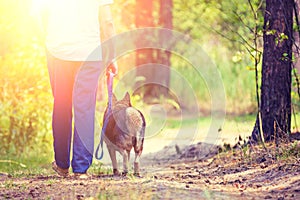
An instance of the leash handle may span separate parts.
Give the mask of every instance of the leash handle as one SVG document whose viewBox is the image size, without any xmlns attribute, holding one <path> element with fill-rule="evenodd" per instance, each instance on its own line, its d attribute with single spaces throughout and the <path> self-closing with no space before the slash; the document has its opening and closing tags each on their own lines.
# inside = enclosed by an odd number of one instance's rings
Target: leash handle
<svg viewBox="0 0 300 200">
<path fill-rule="evenodd" d="M 106 115 L 104 116 L 104 120 L 103 125 L 100 136 L 100 142 L 97 147 L 95 154 L 96 159 L 101 160 L 103 157 L 103 138 L 108 124 L 109 118 L 112 112 L 112 100 L 113 90 L 112 92 L 113 84 L 113 78 L 115 75 L 112 71 L 108 71 L 107 76 L 107 82 L 108 100 L 108 106 Z M 99 152 L 101 146 L 101 153 L 99 156 Z"/>
</svg>

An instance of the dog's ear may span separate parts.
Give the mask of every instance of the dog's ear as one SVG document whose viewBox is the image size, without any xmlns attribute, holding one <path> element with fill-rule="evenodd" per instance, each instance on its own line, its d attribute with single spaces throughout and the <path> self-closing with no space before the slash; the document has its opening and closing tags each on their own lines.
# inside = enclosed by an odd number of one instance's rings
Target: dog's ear
<svg viewBox="0 0 300 200">
<path fill-rule="evenodd" d="M 122 102 L 126 103 L 128 106 L 131 106 L 130 97 L 129 93 L 127 91 L 123 99 L 122 98 Z"/>
<path fill-rule="evenodd" d="M 112 95 L 112 104 L 115 104 L 117 101 L 117 99 L 114 93 Z"/>
</svg>

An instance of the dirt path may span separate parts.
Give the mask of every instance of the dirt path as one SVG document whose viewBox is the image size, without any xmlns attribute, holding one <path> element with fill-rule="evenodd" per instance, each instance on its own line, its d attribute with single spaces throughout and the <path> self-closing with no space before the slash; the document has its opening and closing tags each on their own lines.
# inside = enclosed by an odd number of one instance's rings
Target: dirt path
<svg viewBox="0 0 300 200">
<path fill-rule="evenodd" d="M 247 149 L 237 150 L 231 150 L 224 153 L 218 153 L 219 148 L 214 146 L 209 146 L 200 143 L 196 145 L 185 147 L 167 147 L 158 153 L 145 156 L 143 159 L 142 173 L 143 177 L 139 178 L 131 176 L 125 177 L 114 177 L 106 174 L 94 175 L 89 180 L 79 180 L 72 178 L 60 178 L 54 175 L 48 176 L 38 176 L 23 178 L 14 178 L 4 175 L 0 176 L 0 199 L 300 199 L 300 168 L 299 149 L 297 146 L 289 144 L 278 150 L 271 145 L 267 147 L 267 151 L 260 147 L 255 147 L 251 149 L 251 154 Z M 287 151 L 291 156 L 285 158 Z"/>
</svg>

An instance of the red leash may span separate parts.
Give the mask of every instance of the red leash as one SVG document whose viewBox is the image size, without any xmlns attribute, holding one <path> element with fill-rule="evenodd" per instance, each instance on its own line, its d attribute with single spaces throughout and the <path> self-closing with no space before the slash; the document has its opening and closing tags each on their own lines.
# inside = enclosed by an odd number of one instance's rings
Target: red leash
<svg viewBox="0 0 300 200">
<path fill-rule="evenodd" d="M 112 111 L 112 105 L 113 87 L 113 78 L 115 74 L 111 72 L 108 72 L 107 78 L 107 82 L 108 100 L 108 106 L 106 115 L 104 117 L 104 120 L 105 118 L 101 132 L 100 138 L 100 142 L 97 147 L 95 154 L 96 159 L 101 160 L 103 157 L 103 139 L 107 126 L 109 119 L 109 115 L 111 115 Z M 99 149 L 101 146 L 101 153 L 99 156 Z"/>
</svg>

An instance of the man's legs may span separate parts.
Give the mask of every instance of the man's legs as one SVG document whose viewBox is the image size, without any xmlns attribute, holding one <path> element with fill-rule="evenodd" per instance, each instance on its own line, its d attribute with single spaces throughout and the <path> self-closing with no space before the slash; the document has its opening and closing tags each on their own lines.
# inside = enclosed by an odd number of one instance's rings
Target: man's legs
<svg viewBox="0 0 300 200">
<path fill-rule="evenodd" d="M 102 62 L 98 61 L 99 62 L 85 62 L 81 67 L 77 75 L 74 86 L 74 92 L 73 94 L 75 122 L 74 132 L 73 149 L 72 167 L 74 173 L 85 173 L 88 169 L 92 163 L 94 146 L 94 129 L 96 97 L 98 81 L 102 66 L 103 68 Z"/>
<path fill-rule="evenodd" d="M 47 55 L 48 67 L 51 85 L 52 91 L 54 98 L 53 112 L 52 119 L 52 127 L 54 143 L 53 142 L 54 147 L 55 161 L 58 167 L 65 169 L 69 168 L 70 164 L 70 149 L 72 134 L 72 95 L 74 82 L 76 73 L 81 63 L 79 62 L 75 62 L 59 60 L 48 53 Z"/>
</svg>

